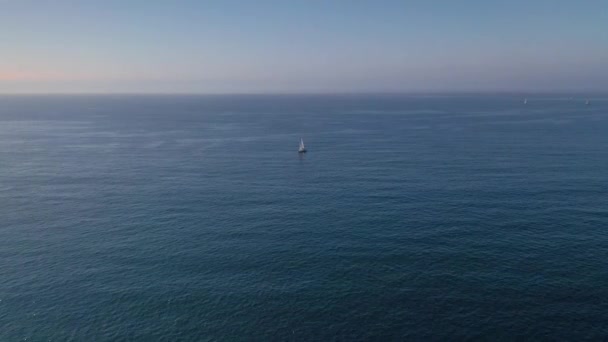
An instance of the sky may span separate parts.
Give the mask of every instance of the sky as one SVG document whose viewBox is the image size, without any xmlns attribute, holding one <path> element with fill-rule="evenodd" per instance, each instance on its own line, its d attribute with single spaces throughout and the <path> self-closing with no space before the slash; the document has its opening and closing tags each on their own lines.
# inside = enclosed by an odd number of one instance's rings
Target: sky
<svg viewBox="0 0 608 342">
<path fill-rule="evenodd" d="M 519 92 L 608 92 L 608 0 L 513 0 L 509 1 L 467 0 L 222 0 L 213 1 L 161 0 L 156 1 L 116 0 L 0 0 L 0 93 L 305 93 L 514 91 Z"/>
</svg>

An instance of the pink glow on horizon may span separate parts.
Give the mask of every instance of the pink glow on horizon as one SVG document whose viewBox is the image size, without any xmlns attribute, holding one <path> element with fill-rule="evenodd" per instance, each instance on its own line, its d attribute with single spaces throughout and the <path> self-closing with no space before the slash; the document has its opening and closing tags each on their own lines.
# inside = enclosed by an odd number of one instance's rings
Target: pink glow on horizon
<svg viewBox="0 0 608 342">
<path fill-rule="evenodd" d="M 26 71 L 16 70 L 4 70 L 0 69 L 0 81 L 43 81 L 64 80 L 68 78 L 67 75 L 61 73 L 49 71 L 36 71 L 30 70 Z"/>
</svg>

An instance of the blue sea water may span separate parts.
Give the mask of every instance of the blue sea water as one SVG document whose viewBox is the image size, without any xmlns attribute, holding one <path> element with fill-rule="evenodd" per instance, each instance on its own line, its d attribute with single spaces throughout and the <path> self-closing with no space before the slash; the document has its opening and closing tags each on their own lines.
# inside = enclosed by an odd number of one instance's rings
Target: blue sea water
<svg viewBox="0 0 608 342">
<path fill-rule="evenodd" d="M 279 96 L 4 96 L 0 97 L 0 341 L 201 341 L 516 340 L 608 339 L 608 100 L 596 98 L 586 107 L 583 100 L 539 95 L 523 105 L 521 96 L 405 96 L 401 95 Z M 302 136 L 310 152 L 302 156 L 296 152 Z"/>
</svg>

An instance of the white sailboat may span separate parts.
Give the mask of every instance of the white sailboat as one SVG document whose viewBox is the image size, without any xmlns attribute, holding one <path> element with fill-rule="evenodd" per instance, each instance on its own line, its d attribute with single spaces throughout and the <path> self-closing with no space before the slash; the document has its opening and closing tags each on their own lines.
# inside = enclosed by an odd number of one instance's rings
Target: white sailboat
<svg viewBox="0 0 608 342">
<path fill-rule="evenodd" d="M 528 103 L 528 99 L 526 97 L 523 102 L 523 104 L 527 104 Z"/>
<path fill-rule="evenodd" d="M 585 105 L 589 105 L 590 103 L 591 102 L 587 99 L 585 103 Z"/>
<path fill-rule="evenodd" d="M 301 138 L 299 147 L 298 152 L 299 153 L 303 153 L 307 152 L 307 151 L 304 144 L 303 139 Z"/>
</svg>

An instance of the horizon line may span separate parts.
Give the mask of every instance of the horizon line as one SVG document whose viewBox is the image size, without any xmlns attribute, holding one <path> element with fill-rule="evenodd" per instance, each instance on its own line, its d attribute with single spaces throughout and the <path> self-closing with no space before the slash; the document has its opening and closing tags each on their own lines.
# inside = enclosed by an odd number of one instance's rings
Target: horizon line
<svg viewBox="0 0 608 342">
<path fill-rule="evenodd" d="M 316 96 L 327 95 L 331 96 L 342 95 L 348 96 L 367 95 L 393 95 L 410 96 L 433 95 L 514 95 L 569 95 L 573 96 L 582 95 L 608 95 L 608 90 L 601 90 L 585 91 L 581 90 L 571 91 L 555 90 L 557 91 L 545 90 L 532 91 L 514 90 L 488 91 L 482 90 L 477 91 L 377 91 L 311 92 L 0 92 L 0 96 L 30 96 L 34 95 L 47 96 L 58 95 L 56 96 L 77 95 L 87 96 L 118 95 L 143 96 L 177 96 L 181 95 L 186 96 L 296 96 L 300 95 L 307 96 Z"/>
</svg>

